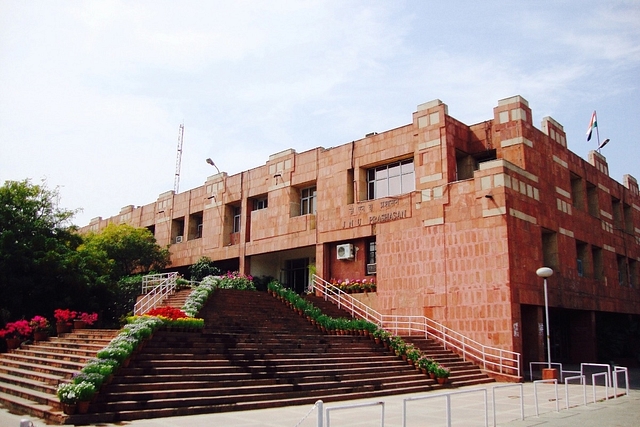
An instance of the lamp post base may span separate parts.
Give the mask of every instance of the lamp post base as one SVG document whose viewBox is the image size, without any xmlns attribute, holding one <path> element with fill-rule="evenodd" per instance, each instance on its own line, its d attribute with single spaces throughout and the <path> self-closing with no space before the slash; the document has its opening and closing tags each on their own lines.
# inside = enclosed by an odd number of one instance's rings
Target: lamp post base
<svg viewBox="0 0 640 427">
<path fill-rule="evenodd" d="M 554 368 L 543 368 L 542 371 L 542 378 L 543 380 L 547 380 L 558 379 L 558 370 Z"/>
</svg>

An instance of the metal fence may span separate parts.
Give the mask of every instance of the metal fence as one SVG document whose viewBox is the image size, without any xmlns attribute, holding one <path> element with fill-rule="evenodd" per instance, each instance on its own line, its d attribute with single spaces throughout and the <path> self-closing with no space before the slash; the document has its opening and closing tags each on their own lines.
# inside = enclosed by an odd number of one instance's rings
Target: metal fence
<svg viewBox="0 0 640 427">
<path fill-rule="evenodd" d="M 422 335 L 426 338 L 430 338 L 441 343 L 446 349 L 454 351 L 464 359 L 477 363 L 484 369 L 497 373 L 515 376 L 520 376 L 520 354 L 515 352 L 484 345 L 465 336 L 429 318 L 420 316 L 383 315 L 314 274 L 313 279 L 313 290 L 322 295 L 324 299 L 330 301 L 349 312 L 352 316 L 367 320 L 396 335 Z"/>
</svg>

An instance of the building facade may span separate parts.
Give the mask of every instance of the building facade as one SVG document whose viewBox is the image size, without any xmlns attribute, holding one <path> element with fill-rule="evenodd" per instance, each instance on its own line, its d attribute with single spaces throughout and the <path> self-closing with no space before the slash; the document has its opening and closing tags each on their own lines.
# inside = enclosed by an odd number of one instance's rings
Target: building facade
<svg viewBox="0 0 640 427">
<path fill-rule="evenodd" d="M 548 280 L 553 361 L 580 362 L 639 354 L 628 341 L 635 322 L 640 319 L 640 199 L 637 180 L 626 174 L 621 184 L 609 177 L 606 158 L 594 151 L 586 161 L 568 150 L 564 128 L 549 116 L 543 119 L 541 129 L 534 127 L 528 101 L 518 96 L 499 101 L 490 120 L 469 126 L 448 115 L 447 106 L 438 100 L 419 105 L 410 124 L 327 149 L 317 148 L 299 154 L 292 149 L 271 155 L 265 165 L 230 176 L 223 172 L 210 176 L 202 186 L 177 194 L 172 191 L 161 194 L 155 202 L 144 206 L 123 208 L 120 214 L 107 219 L 95 218 L 82 231 L 97 231 L 111 222 L 150 228 L 160 245 L 170 245 L 172 269 L 184 269 L 206 255 L 223 270 L 235 270 L 255 276 L 271 276 L 301 292 L 308 286 L 310 270 L 326 280 L 376 278 L 377 292 L 365 301 L 383 314 L 425 315 L 481 343 L 521 353 L 524 362 L 545 360 L 543 284 L 535 270 L 546 265 L 555 271 Z M 616 353 L 605 348 L 617 324 L 616 338 L 625 339 L 624 348 Z"/>
</svg>

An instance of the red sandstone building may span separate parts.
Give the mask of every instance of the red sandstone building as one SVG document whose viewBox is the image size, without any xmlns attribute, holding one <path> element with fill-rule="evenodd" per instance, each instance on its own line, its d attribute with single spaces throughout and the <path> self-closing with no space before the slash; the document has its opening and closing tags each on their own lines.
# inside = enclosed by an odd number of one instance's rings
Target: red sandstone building
<svg viewBox="0 0 640 427">
<path fill-rule="evenodd" d="M 584 362 L 636 354 L 638 348 L 629 348 L 632 325 L 640 319 L 640 198 L 636 179 L 625 174 L 622 185 L 609 177 L 606 158 L 592 151 L 587 162 L 568 150 L 563 126 L 547 116 L 539 129 L 535 128 L 527 101 L 518 96 L 499 101 L 490 120 L 469 126 L 448 115 L 447 106 L 438 100 L 419 105 L 410 124 L 332 148 L 317 148 L 301 153 L 289 150 L 272 155 L 263 166 L 230 176 L 223 172 L 209 177 L 203 185 L 179 194 L 163 192 L 154 203 L 139 207 L 127 206 L 115 217 L 94 219 L 84 230 L 98 230 L 112 222 L 150 228 L 161 245 L 169 244 L 173 269 L 184 269 L 206 255 L 222 268 L 256 276 L 271 276 L 301 292 L 309 283 L 310 269 L 324 279 L 359 279 L 376 276 L 377 293 L 366 296 L 366 302 L 383 314 L 425 315 L 483 344 L 522 353 L 524 363 L 545 360 L 543 285 L 535 270 L 544 265 L 555 270 L 548 282 L 553 361 Z M 614 352 L 606 342 L 622 339 L 627 347 Z"/>
</svg>

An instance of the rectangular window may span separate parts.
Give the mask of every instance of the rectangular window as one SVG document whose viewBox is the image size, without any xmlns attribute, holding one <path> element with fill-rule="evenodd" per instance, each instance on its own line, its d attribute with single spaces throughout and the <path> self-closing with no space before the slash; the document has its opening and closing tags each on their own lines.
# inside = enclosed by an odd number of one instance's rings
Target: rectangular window
<svg viewBox="0 0 640 427">
<path fill-rule="evenodd" d="M 622 287 L 628 285 L 628 275 L 626 258 L 624 256 L 618 255 L 617 254 L 617 259 L 618 273 L 619 283 Z"/>
<path fill-rule="evenodd" d="M 637 289 L 639 285 L 638 270 L 638 262 L 635 260 L 631 258 L 628 259 L 629 274 L 630 282 L 630 286 Z"/>
<path fill-rule="evenodd" d="M 584 192 L 583 181 L 581 177 L 572 173 L 571 174 L 571 190 L 572 202 L 573 206 L 579 209 L 584 209 Z"/>
<path fill-rule="evenodd" d="M 253 200 L 253 211 L 257 210 L 266 209 L 268 206 L 268 200 L 267 196 L 262 198 L 258 198 Z"/>
<path fill-rule="evenodd" d="M 408 193 L 415 190 L 415 181 L 414 164 L 413 159 L 409 159 L 381 166 L 367 170 L 367 198 L 369 200 Z"/>
<path fill-rule="evenodd" d="M 184 217 L 180 217 L 172 220 L 171 227 L 171 237 L 172 243 L 181 243 L 186 240 L 184 235 L 185 229 L 185 221 Z"/>
<path fill-rule="evenodd" d="M 543 260 L 544 266 L 557 270 L 559 266 L 558 253 L 557 234 L 550 230 L 543 230 L 542 235 L 542 240 Z"/>
<path fill-rule="evenodd" d="M 203 221 L 203 212 L 202 211 L 194 213 L 189 215 L 189 220 L 188 225 L 189 231 L 188 236 L 188 240 L 198 239 L 202 237 Z"/>
<path fill-rule="evenodd" d="M 614 228 L 621 230 L 623 229 L 622 206 L 620 199 L 613 197 L 611 198 Z"/>
<path fill-rule="evenodd" d="M 233 207 L 233 233 L 239 233 L 241 229 L 241 207 Z"/>
<path fill-rule="evenodd" d="M 593 269 L 593 277 L 597 280 L 603 280 L 604 276 L 604 267 L 603 260 L 602 249 L 598 247 L 592 246 L 591 253 L 592 251 Z"/>
<path fill-rule="evenodd" d="M 368 254 L 367 263 L 372 264 L 376 264 L 376 251 L 377 249 L 375 240 L 368 242 Z"/>
<path fill-rule="evenodd" d="M 587 277 L 589 269 L 588 261 L 588 246 L 585 242 L 576 241 L 577 263 L 577 272 L 579 277 Z"/>
<path fill-rule="evenodd" d="M 316 212 L 316 195 L 317 193 L 315 185 L 301 190 L 300 195 L 301 195 L 300 206 L 301 206 L 300 215 L 315 214 Z"/>
<path fill-rule="evenodd" d="M 587 182 L 587 194 L 588 208 L 589 214 L 595 217 L 599 218 L 599 209 L 598 194 L 597 187 L 593 184 Z"/>
<path fill-rule="evenodd" d="M 633 233 L 634 229 L 633 222 L 633 211 L 630 205 L 624 203 L 623 206 L 624 228 L 627 233 Z"/>
</svg>

